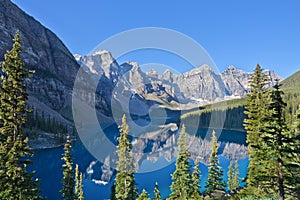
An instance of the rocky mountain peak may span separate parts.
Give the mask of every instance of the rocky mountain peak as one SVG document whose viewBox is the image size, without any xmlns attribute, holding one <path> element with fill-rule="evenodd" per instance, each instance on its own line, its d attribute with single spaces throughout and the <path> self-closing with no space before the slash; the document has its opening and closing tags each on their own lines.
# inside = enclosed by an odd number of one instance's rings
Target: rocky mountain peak
<svg viewBox="0 0 300 200">
<path fill-rule="evenodd" d="M 232 65 L 229 65 L 227 69 L 222 72 L 222 74 L 226 74 L 230 75 L 228 74 L 235 75 L 243 74 L 248 73 L 244 71 L 240 69 L 239 69 Z"/>
<path fill-rule="evenodd" d="M 158 73 L 155 69 L 152 69 L 146 72 L 146 74 L 147 76 L 152 77 L 158 78 L 159 74 Z"/>
<path fill-rule="evenodd" d="M 164 74 L 173 74 L 173 73 L 170 69 L 166 69 L 163 73 Z"/>
<path fill-rule="evenodd" d="M 137 62 L 133 62 L 129 61 L 125 63 L 129 64 L 127 65 L 130 65 L 132 70 L 137 71 L 135 70 L 140 70 L 139 64 Z"/>
<path fill-rule="evenodd" d="M 186 76 L 192 75 L 205 74 L 209 73 L 208 74 L 216 73 L 214 71 L 209 65 L 205 64 L 201 66 L 196 68 L 184 73 L 184 75 L 188 75 Z"/>
<path fill-rule="evenodd" d="M 100 58 L 104 64 L 110 64 L 115 61 L 115 60 L 109 51 L 103 50 L 99 50 L 95 52 L 90 56 L 95 57 L 100 57 Z"/>
<path fill-rule="evenodd" d="M 81 56 L 77 54 L 73 55 L 77 61 L 85 70 L 86 71 L 92 74 L 97 75 L 99 76 L 104 75 L 109 78 L 119 72 L 119 66 L 109 51 L 103 50 L 99 50 L 90 55 L 85 56 Z"/>
<path fill-rule="evenodd" d="M 238 69 L 232 65 L 229 65 L 227 69 L 229 71 L 234 71 Z"/>
<path fill-rule="evenodd" d="M 168 69 L 166 69 L 163 73 L 161 77 L 163 78 L 161 79 L 171 82 L 173 82 L 173 77 L 174 75 L 172 71 Z"/>
</svg>

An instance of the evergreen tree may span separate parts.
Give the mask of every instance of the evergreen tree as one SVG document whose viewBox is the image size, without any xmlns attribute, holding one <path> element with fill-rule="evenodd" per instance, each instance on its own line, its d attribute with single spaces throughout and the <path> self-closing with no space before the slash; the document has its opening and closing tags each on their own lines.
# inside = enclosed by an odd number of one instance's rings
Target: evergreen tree
<svg viewBox="0 0 300 200">
<path fill-rule="evenodd" d="M 158 187 L 158 183 L 156 182 L 154 190 L 154 199 L 152 200 L 162 200 L 162 198 L 160 194 L 159 188 Z"/>
<path fill-rule="evenodd" d="M 132 149 L 132 147 L 128 137 L 129 132 L 129 128 L 126 122 L 126 116 L 124 115 L 122 119 L 122 123 L 119 127 L 120 132 L 120 136 L 118 138 L 117 154 L 118 156 L 117 164 L 116 168 L 118 172 L 116 176 L 116 199 L 119 200 L 131 200 L 137 198 L 138 195 L 136 186 L 135 181 L 134 173 L 135 171 L 135 166 L 131 149 Z"/>
<path fill-rule="evenodd" d="M 199 163 L 197 159 L 195 162 L 195 163 L 191 177 L 192 181 L 192 187 L 191 185 L 192 192 L 190 198 L 191 199 L 201 199 L 200 190 L 199 192 L 200 188 L 200 176 Z"/>
<path fill-rule="evenodd" d="M 236 161 L 234 167 L 234 173 L 232 187 L 233 185 L 233 190 L 235 190 L 239 188 L 240 186 L 239 175 L 239 171 L 238 166 L 239 168 L 238 161 Z"/>
<path fill-rule="evenodd" d="M 22 199 L 26 200 L 33 199 L 33 200 L 42 198 L 39 196 L 38 181 L 33 179 L 33 172 L 27 172 L 26 167 L 31 163 L 28 158 L 33 155 L 33 154 L 28 145 L 28 138 L 26 138 L 22 128 L 26 122 L 26 116 L 27 108 L 26 101 L 28 98 L 25 81 L 29 78 L 29 71 L 24 68 L 24 64 L 21 58 L 21 51 L 22 53 L 20 34 L 17 32 L 14 38 L 13 48 L 4 55 L 5 61 L 0 63 L 2 73 L 0 87 L 0 199 L 11 200 Z"/>
<path fill-rule="evenodd" d="M 151 200 L 147 192 L 145 192 L 147 191 L 143 189 L 142 193 L 138 196 L 137 200 Z"/>
<path fill-rule="evenodd" d="M 294 179 L 291 172 L 297 168 L 290 168 L 292 167 L 288 164 L 294 161 L 294 156 L 296 153 L 295 148 L 297 148 L 296 143 L 296 138 L 292 138 L 286 124 L 285 118 L 283 113 L 286 105 L 282 98 L 283 93 L 280 88 L 280 84 L 277 82 L 276 84 L 270 92 L 270 97 L 269 101 L 267 108 L 269 108 L 264 121 L 265 123 L 265 132 L 262 136 L 263 141 L 266 145 L 266 155 L 267 161 L 263 163 L 266 170 L 264 176 L 268 179 L 264 181 L 264 190 L 267 191 L 273 190 L 274 192 L 278 192 L 278 198 L 282 200 L 287 196 L 287 189 L 294 186 L 287 179 Z"/>
<path fill-rule="evenodd" d="M 233 168 L 233 164 L 231 160 L 228 171 L 228 189 L 229 191 L 233 191 L 234 190 L 233 183 L 234 173 Z"/>
<path fill-rule="evenodd" d="M 262 71 L 262 69 L 258 64 L 254 71 L 249 80 L 250 84 L 250 91 L 247 97 L 245 108 L 245 113 L 247 117 L 244 121 L 244 126 L 247 133 L 247 137 L 249 161 L 248 171 L 247 178 L 247 186 L 253 194 L 255 192 L 263 185 L 260 179 L 264 176 L 264 170 L 260 170 L 263 164 L 266 159 L 265 155 L 264 144 L 261 137 L 263 133 L 263 121 L 264 115 L 266 111 L 266 106 L 265 104 L 267 96 L 266 87 L 268 83 L 268 78 Z"/>
<path fill-rule="evenodd" d="M 79 170 L 79 168 L 77 164 L 76 163 L 75 174 L 75 199 L 79 200 L 83 200 L 84 199 L 83 190 L 82 175 L 82 174 Z"/>
<path fill-rule="evenodd" d="M 207 188 L 206 192 L 207 194 L 211 194 L 215 191 L 217 190 L 224 191 L 225 189 L 225 183 L 223 180 L 223 171 L 219 165 L 219 159 L 217 154 L 218 148 L 217 137 L 216 139 L 215 131 L 213 131 L 212 136 L 212 140 L 211 138 L 212 144 L 212 151 L 209 159 L 208 172 L 208 176 L 205 187 Z"/>
<path fill-rule="evenodd" d="M 178 141 L 178 156 L 176 160 L 176 169 L 172 175 L 172 179 L 173 181 L 171 187 L 171 194 L 169 199 L 186 199 L 191 195 L 192 191 L 190 187 L 192 184 L 191 176 L 190 171 L 190 154 L 188 150 L 187 143 L 187 135 L 185 127 L 185 125 L 183 125 L 181 131 Z"/>
<path fill-rule="evenodd" d="M 74 177 L 74 170 L 72 164 L 73 166 L 73 159 L 71 156 L 71 142 L 70 137 L 68 134 L 66 142 L 64 146 L 64 153 L 62 159 L 64 162 L 62 166 L 63 170 L 63 177 L 62 184 L 62 188 L 60 191 L 62 195 L 62 199 L 67 200 L 73 200 L 75 196 L 74 193 L 74 188 L 75 184 Z"/>
<path fill-rule="evenodd" d="M 264 184 L 263 186 L 267 192 L 271 188 L 279 192 L 279 199 L 284 199 L 285 194 L 284 189 L 283 177 L 284 175 L 283 167 L 284 163 L 283 159 L 283 145 L 286 132 L 287 134 L 287 129 L 284 118 L 283 114 L 283 110 L 286 105 L 283 101 L 282 96 L 282 92 L 278 83 L 274 87 L 274 88 L 270 93 L 270 97 L 268 106 L 268 111 L 265 115 L 264 123 L 265 123 L 264 129 L 264 133 L 261 137 L 266 145 L 266 151 L 265 157 L 269 159 L 262 164 L 266 170 L 265 171 L 264 177 L 269 180 L 264 180 Z M 276 188 L 275 183 L 277 186 Z"/>
<path fill-rule="evenodd" d="M 231 161 L 229 166 L 228 175 L 228 190 L 231 191 L 235 191 L 239 186 L 239 177 L 238 162 L 234 162 L 236 163 L 234 165 L 232 161 Z"/>
<path fill-rule="evenodd" d="M 114 182 L 111 187 L 111 189 L 110 200 L 116 200 L 116 189 L 115 182 Z"/>
</svg>

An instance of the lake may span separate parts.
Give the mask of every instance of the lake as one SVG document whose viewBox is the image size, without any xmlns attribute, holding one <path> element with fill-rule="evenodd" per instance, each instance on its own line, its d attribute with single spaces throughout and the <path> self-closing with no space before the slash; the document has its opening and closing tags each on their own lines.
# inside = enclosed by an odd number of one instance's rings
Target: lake
<svg viewBox="0 0 300 200">
<path fill-rule="evenodd" d="M 63 147 L 57 147 L 57 148 L 38 150 L 35 151 L 35 155 L 32 159 L 34 164 L 30 166 L 30 170 L 36 170 L 36 177 L 40 179 L 41 182 L 40 187 L 42 191 L 42 195 L 48 199 L 53 200 L 61 199 L 59 191 L 61 187 L 62 172 L 61 167 L 62 163 L 61 158 L 63 151 Z M 92 169 L 93 173 L 87 173 L 87 170 L 92 162 L 97 160 L 85 149 L 83 144 L 79 141 L 73 143 L 72 154 L 74 158 L 74 163 L 79 164 L 80 171 L 84 173 L 84 182 L 83 180 L 85 199 L 88 200 L 94 200 L 109 199 L 111 185 L 112 181 L 105 185 L 96 184 L 92 179 L 99 179 L 101 172 L 101 164 L 97 161 Z M 158 182 L 160 191 L 163 197 L 166 198 L 170 192 L 169 188 L 172 182 L 170 174 L 174 173 L 175 165 L 174 159 L 170 162 L 167 161 L 162 157 L 157 160 L 156 164 L 160 164 L 163 162 L 165 167 L 158 170 L 145 173 L 136 173 L 136 183 L 140 193 L 142 189 L 146 189 L 152 197 L 155 182 Z M 238 143 L 245 143 L 245 132 L 225 130 L 222 130 L 222 134 L 220 140 L 224 139 L 227 142 L 233 140 L 233 142 L 238 141 Z M 239 164 L 240 180 L 246 176 L 248 163 L 248 158 L 239 160 Z M 207 166 L 200 162 L 201 178 L 201 191 L 204 191 L 205 182 L 207 178 L 208 171 Z M 224 179 L 227 183 L 227 172 L 230 161 L 223 156 L 219 155 L 221 168 L 224 170 Z M 145 159 L 140 165 L 140 169 L 147 171 L 147 167 L 150 167 L 155 164 Z M 202 129 L 204 130 L 199 130 L 200 133 L 208 130 Z"/>
</svg>

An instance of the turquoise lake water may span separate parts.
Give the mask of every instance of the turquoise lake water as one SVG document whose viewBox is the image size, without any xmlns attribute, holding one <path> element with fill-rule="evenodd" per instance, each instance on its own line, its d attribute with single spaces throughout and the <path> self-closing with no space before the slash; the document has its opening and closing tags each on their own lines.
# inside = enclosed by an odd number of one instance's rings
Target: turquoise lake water
<svg viewBox="0 0 300 200">
<path fill-rule="evenodd" d="M 30 170 L 36 170 L 36 177 L 40 179 L 41 183 L 40 187 L 42 191 L 42 195 L 48 199 L 53 200 L 61 199 L 59 191 L 61 188 L 61 181 L 62 175 L 61 164 L 62 166 L 61 156 L 63 152 L 63 147 L 40 150 L 36 150 L 33 159 L 34 165 L 30 166 Z M 169 186 L 171 185 L 171 175 L 175 169 L 175 163 L 170 161 L 169 165 L 156 171 L 145 173 L 136 173 L 136 181 L 139 191 L 146 189 L 152 197 L 155 182 L 158 182 L 161 193 L 164 198 L 168 196 L 170 192 Z M 91 179 L 99 179 L 100 175 L 100 163 L 98 163 L 93 167 L 94 171 L 92 178 L 85 173 L 84 178 L 84 191 L 86 200 L 94 200 L 109 199 L 111 183 L 113 182 L 111 181 L 106 185 L 95 184 Z M 74 158 L 74 163 L 78 163 L 81 172 L 85 172 L 91 162 L 96 160 L 85 148 L 80 141 L 73 143 L 72 154 Z M 245 132 L 223 130 L 222 134 L 224 141 L 244 143 L 245 137 Z M 239 161 L 240 180 L 246 176 L 248 163 L 248 158 L 240 160 Z M 207 177 L 208 169 L 204 164 L 200 163 L 201 177 L 201 191 L 203 191 Z M 227 183 L 227 173 L 229 164 L 229 160 L 222 156 L 219 156 L 221 166 L 224 171 L 224 179 Z M 152 164 L 151 162 L 146 160 L 139 166 L 145 169 Z M 164 158 L 160 158 L 157 162 L 166 162 Z M 233 137 L 233 141 L 229 139 Z M 222 142 L 222 137 L 220 137 L 220 138 Z"/>
</svg>

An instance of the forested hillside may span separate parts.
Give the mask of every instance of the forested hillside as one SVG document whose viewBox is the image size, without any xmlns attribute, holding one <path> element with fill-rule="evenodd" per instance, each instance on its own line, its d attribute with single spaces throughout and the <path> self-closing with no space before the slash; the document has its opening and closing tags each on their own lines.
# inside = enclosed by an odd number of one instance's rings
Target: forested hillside
<svg viewBox="0 0 300 200">
<path fill-rule="evenodd" d="M 292 124 L 293 122 L 293 116 L 296 112 L 300 103 L 300 81 L 299 83 L 300 77 L 300 71 L 297 72 L 283 81 L 282 82 L 282 89 L 284 92 L 284 100 L 287 104 L 286 111 L 286 117 L 289 124 Z"/>
<path fill-rule="evenodd" d="M 231 100 L 214 104 L 212 104 L 205 106 L 201 109 L 183 114 L 181 117 L 182 123 L 186 124 L 188 127 L 201 128 L 205 128 L 209 127 L 214 128 L 219 128 L 232 129 L 243 130 L 243 119 L 245 118 L 244 109 L 244 99 L 234 99 L 236 100 Z"/>
</svg>

